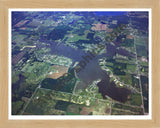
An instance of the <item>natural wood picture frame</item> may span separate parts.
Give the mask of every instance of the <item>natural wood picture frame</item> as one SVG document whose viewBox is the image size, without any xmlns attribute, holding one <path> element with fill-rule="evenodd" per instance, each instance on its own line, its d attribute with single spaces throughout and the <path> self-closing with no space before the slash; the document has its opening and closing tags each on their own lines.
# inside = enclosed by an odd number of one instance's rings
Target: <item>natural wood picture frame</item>
<svg viewBox="0 0 160 128">
<path fill-rule="evenodd" d="M 25 127 L 67 127 L 67 128 L 74 127 L 117 127 L 150 127 L 156 128 L 160 127 L 160 121 L 159 117 L 160 113 L 160 90 L 159 86 L 160 82 L 159 77 L 159 71 L 160 71 L 158 63 L 159 61 L 159 46 L 160 36 L 159 38 L 160 30 L 160 20 L 159 16 L 160 10 L 160 0 L 154 0 L 130 1 L 124 0 L 108 1 L 110 0 L 103 1 L 99 1 L 93 0 L 89 1 L 79 0 L 68 1 L 64 0 L 55 0 L 51 1 L 47 0 L 38 0 L 34 1 L 28 0 L 30 1 L 22 0 L 23 1 L 17 0 L 16 1 L 8 0 L 6 1 L 2 0 L 0 2 L 0 58 L 0 82 L 1 80 L 0 99 L 1 102 L 0 107 L 0 127 L 5 128 L 14 127 L 18 128 Z M 152 38 L 152 85 L 152 119 L 150 120 L 105 120 L 49 120 L 9 120 L 8 117 L 9 113 L 8 106 L 9 102 L 8 87 L 9 82 L 8 81 L 9 76 L 8 75 L 9 70 L 8 67 L 9 60 L 8 57 L 8 52 L 9 32 L 8 28 L 9 8 L 148 8 L 152 9 Z"/>
</svg>

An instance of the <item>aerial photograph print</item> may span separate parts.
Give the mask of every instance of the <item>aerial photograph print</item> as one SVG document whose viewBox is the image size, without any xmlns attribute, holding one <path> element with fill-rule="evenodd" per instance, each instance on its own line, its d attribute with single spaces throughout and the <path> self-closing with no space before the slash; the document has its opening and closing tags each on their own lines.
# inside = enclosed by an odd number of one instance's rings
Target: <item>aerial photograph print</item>
<svg viewBox="0 0 160 128">
<path fill-rule="evenodd" d="M 150 97 L 150 93 L 151 86 L 149 83 L 150 76 L 149 65 L 150 60 L 149 51 L 150 47 L 149 34 L 149 11 L 147 10 L 136 11 L 132 10 L 111 11 L 103 10 L 56 10 L 13 10 L 10 11 L 10 31 L 11 35 L 10 40 L 11 57 L 10 64 L 11 85 L 9 85 L 10 90 L 10 112 L 11 116 L 59 116 L 64 117 L 71 116 L 75 117 L 80 116 L 92 117 L 97 116 L 105 116 L 107 117 L 120 115 L 137 116 L 146 116 L 150 114 Z"/>
</svg>

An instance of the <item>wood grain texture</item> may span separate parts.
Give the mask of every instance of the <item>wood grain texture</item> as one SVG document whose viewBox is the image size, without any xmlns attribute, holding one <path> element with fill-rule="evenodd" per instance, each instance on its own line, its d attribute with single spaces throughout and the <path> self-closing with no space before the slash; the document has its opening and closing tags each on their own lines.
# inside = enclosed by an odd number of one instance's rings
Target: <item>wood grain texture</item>
<svg viewBox="0 0 160 128">
<path fill-rule="evenodd" d="M 92 128 L 96 127 L 107 128 L 122 128 L 126 127 L 137 128 L 160 128 L 160 70 L 160 49 L 159 51 L 160 45 L 160 1 L 158 0 L 101 0 L 0 0 L 0 128 L 45 128 L 43 127 L 52 128 Z M 151 8 L 152 10 L 152 120 L 72 120 L 33 120 L 8 120 L 8 9 L 10 8 Z"/>
</svg>

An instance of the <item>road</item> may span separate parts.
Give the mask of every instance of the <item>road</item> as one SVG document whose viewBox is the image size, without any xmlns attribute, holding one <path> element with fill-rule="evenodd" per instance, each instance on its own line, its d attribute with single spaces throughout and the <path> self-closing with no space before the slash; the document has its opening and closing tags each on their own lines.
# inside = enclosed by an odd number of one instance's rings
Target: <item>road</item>
<svg viewBox="0 0 160 128">
<path fill-rule="evenodd" d="M 135 37 L 134 37 L 134 48 L 135 48 L 135 54 L 136 54 L 136 64 L 137 64 L 137 68 L 136 69 L 137 69 L 137 75 L 139 78 L 138 80 L 139 80 L 140 90 L 141 93 L 140 94 L 141 94 L 141 101 L 142 101 L 142 106 L 141 107 L 143 108 L 143 114 L 145 113 L 145 110 L 144 110 L 144 101 L 143 101 L 142 84 L 141 84 L 140 69 L 139 69 L 139 63 L 138 63 L 138 59 L 137 59 L 138 57 L 137 57 L 138 55 L 137 55 L 136 45 L 135 45 Z M 132 29 L 133 30 L 133 34 L 135 31 Z M 135 36 L 135 35 L 134 36 Z"/>
<path fill-rule="evenodd" d="M 40 84 L 35 90 L 31 97 L 31 99 L 30 97 L 27 103 L 23 109 L 21 113 L 22 116 L 24 112 L 29 104 L 31 100 L 34 96 L 37 91 L 41 86 Z"/>
</svg>

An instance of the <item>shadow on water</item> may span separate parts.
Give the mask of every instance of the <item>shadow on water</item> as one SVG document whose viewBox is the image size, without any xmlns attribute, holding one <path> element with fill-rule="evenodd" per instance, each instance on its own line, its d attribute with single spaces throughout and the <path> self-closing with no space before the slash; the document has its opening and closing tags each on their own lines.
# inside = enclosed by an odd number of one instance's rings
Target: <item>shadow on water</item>
<svg viewBox="0 0 160 128">
<path fill-rule="evenodd" d="M 114 100 L 121 102 L 126 102 L 128 99 L 128 97 L 131 92 L 131 91 L 125 88 L 122 88 L 116 87 L 115 83 L 113 82 L 114 81 L 110 82 L 110 79 L 108 75 L 104 77 L 106 78 L 105 79 L 103 78 L 97 85 L 99 88 L 99 94 L 100 92 L 105 100 L 106 97 L 104 96 L 108 96 L 110 97 Z"/>
</svg>

